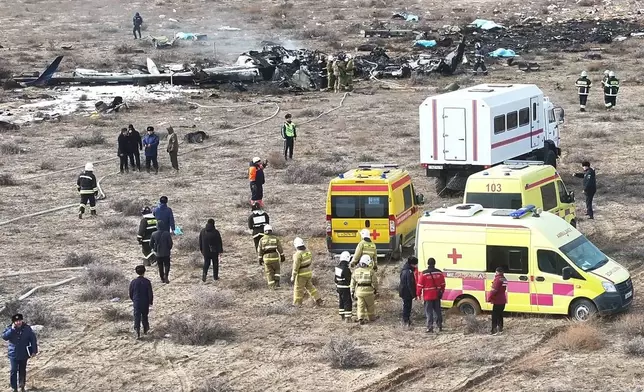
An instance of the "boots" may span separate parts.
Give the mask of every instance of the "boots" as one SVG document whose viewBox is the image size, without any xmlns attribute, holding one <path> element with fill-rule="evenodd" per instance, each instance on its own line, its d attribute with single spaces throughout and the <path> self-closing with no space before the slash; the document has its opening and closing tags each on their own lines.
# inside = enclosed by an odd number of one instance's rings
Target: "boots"
<svg viewBox="0 0 644 392">
<path fill-rule="evenodd" d="M 85 207 L 81 205 L 79 208 L 79 219 L 82 219 L 82 215 L 83 215 L 85 211 Z"/>
<path fill-rule="evenodd" d="M 136 340 L 140 340 L 141 338 L 140 333 L 140 329 L 135 329 L 136 335 Z"/>
<path fill-rule="evenodd" d="M 97 216 L 97 214 L 96 210 L 92 210 L 90 211 L 91 215 L 92 216 Z"/>
<path fill-rule="evenodd" d="M 168 274 L 166 274 L 164 278 L 164 283 L 169 284 L 170 282 L 168 278 Z"/>
<path fill-rule="evenodd" d="M 320 298 L 319 298 L 315 301 L 317 306 L 322 306 L 323 302 L 324 301 Z"/>
<path fill-rule="evenodd" d="M 205 274 L 206 273 L 202 274 L 202 282 L 204 282 L 205 284 L 207 275 Z"/>
</svg>

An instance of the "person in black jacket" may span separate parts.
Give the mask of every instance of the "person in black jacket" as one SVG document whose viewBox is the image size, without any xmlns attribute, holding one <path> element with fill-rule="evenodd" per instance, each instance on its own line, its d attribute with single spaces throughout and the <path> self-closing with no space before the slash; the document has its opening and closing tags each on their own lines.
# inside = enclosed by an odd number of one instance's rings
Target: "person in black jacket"
<svg viewBox="0 0 644 392">
<path fill-rule="evenodd" d="M 587 161 L 583 161 L 582 166 L 584 172 L 580 173 L 574 173 L 573 176 L 579 178 L 583 178 L 583 192 L 586 197 L 586 207 L 587 211 L 586 214 L 590 219 L 594 219 L 594 214 L 592 206 L 593 199 L 596 192 L 596 183 L 595 170 L 590 167 L 590 163 Z"/>
<path fill-rule="evenodd" d="M 132 124 L 129 124 L 128 128 L 128 132 L 129 148 L 128 146 L 129 156 L 130 165 L 134 171 L 135 166 L 137 171 L 141 172 L 140 152 L 143 147 L 140 132 L 136 131 Z"/>
<path fill-rule="evenodd" d="M 143 19 L 140 15 L 139 12 L 136 12 L 134 17 L 133 18 L 133 29 L 134 39 L 137 39 L 137 34 L 136 34 L 138 31 L 138 38 L 141 39 L 141 27 L 143 23 Z"/>
<path fill-rule="evenodd" d="M 412 256 L 408 258 L 407 262 L 403 266 L 400 274 L 399 295 L 403 302 L 402 319 L 405 326 L 410 327 L 411 323 L 410 319 L 412 306 L 412 302 L 417 296 L 417 291 L 415 274 L 418 264 L 418 259 Z"/>
<path fill-rule="evenodd" d="M 131 281 L 129 288 L 129 296 L 133 303 L 134 323 L 134 329 L 139 340 L 140 338 L 140 330 L 141 322 L 143 325 L 143 333 L 147 334 L 150 328 L 148 318 L 150 308 L 153 304 L 153 293 L 151 281 L 144 277 L 146 270 L 145 266 L 139 265 L 134 269 L 138 276 L 137 278 Z"/>
<path fill-rule="evenodd" d="M 339 264 L 335 268 L 335 277 L 334 279 L 339 297 L 339 314 L 344 321 L 348 323 L 352 321 L 352 315 L 353 303 L 350 288 L 352 276 L 351 269 L 349 268 L 349 264 L 351 257 L 350 253 L 348 251 L 344 251 L 340 256 Z"/>
<path fill-rule="evenodd" d="M 257 251 L 261 238 L 264 234 L 264 226 L 270 223 L 269 215 L 263 210 L 258 202 L 254 202 L 251 207 L 252 211 L 248 219 L 248 228 L 252 230 L 255 251 Z"/>
<path fill-rule="evenodd" d="M 219 280 L 219 256 L 223 251 L 222 241 L 220 233 L 215 227 L 215 223 L 214 219 L 208 219 L 207 223 L 204 229 L 201 230 L 199 237 L 199 242 L 200 250 L 204 258 L 204 264 L 203 268 L 202 281 L 205 282 L 206 278 L 211 262 L 213 267 L 213 280 Z"/>
<path fill-rule="evenodd" d="M 130 146 L 129 145 L 129 138 L 127 134 L 127 128 L 122 128 L 117 140 L 118 146 L 117 154 L 120 160 L 120 173 L 129 172 L 128 164 L 129 150 Z"/>
<path fill-rule="evenodd" d="M 157 230 L 151 235 L 150 246 L 155 253 L 159 270 L 159 274 L 162 282 L 169 283 L 168 275 L 169 277 L 171 250 L 173 246 L 173 242 L 172 237 L 169 231 L 167 231 L 166 224 L 163 220 L 157 220 Z"/>
<path fill-rule="evenodd" d="M 150 240 L 152 235 L 157 229 L 157 220 L 154 216 L 149 206 L 145 206 L 141 211 L 142 217 L 140 221 L 137 237 L 137 240 L 141 246 L 145 260 L 144 265 L 149 266 L 156 262 L 155 255 L 150 246 Z"/>
</svg>

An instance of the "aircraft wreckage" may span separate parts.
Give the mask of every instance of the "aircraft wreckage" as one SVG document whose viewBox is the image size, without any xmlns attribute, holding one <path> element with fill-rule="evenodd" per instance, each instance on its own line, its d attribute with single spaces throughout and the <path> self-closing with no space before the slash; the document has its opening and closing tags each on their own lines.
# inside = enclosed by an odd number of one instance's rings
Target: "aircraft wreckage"
<svg viewBox="0 0 644 392">
<path fill-rule="evenodd" d="M 138 85 L 161 83 L 204 86 L 225 83 L 251 83 L 266 82 L 277 83 L 279 87 L 298 91 L 315 90 L 326 85 L 326 54 L 316 51 L 304 50 L 289 50 L 276 44 L 266 43 L 261 51 L 251 51 L 240 55 L 234 65 L 224 66 L 171 65 L 162 67 L 162 72 L 151 59 L 147 59 L 147 66 L 128 72 L 102 72 L 86 69 L 77 69 L 70 75 L 57 74 L 57 70 L 64 56 L 57 57 L 42 74 L 17 75 L 12 79 L 22 86 L 89 85 L 131 84 Z M 452 75 L 463 61 L 465 43 L 463 39 L 455 49 L 443 56 L 423 54 L 396 58 L 390 58 L 383 49 L 378 47 L 372 48 L 369 54 L 354 56 L 355 76 L 359 78 L 401 78 L 410 77 L 413 72 L 424 74 L 435 72 L 445 75 Z"/>
</svg>

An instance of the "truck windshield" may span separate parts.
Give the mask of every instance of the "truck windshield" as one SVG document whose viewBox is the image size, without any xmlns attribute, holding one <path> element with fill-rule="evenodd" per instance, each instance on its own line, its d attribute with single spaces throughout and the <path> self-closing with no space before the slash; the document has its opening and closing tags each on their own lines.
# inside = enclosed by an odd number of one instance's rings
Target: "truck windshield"
<svg viewBox="0 0 644 392">
<path fill-rule="evenodd" d="M 609 259 L 601 251 L 584 236 L 583 235 L 563 246 L 560 248 L 561 252 L 565 254 L 572 262 L 584 271 L 588 271 L 596 269 L 607 263 Z"/>
<path fill-rule="evenodd" d="M 517 209 L 522 207 L 522 199 L 521 194 L 517 193 L 467 193 L 466 198 L 466 203 L 479 204 L 486 208 L 511 209 Z"/>
</svg>

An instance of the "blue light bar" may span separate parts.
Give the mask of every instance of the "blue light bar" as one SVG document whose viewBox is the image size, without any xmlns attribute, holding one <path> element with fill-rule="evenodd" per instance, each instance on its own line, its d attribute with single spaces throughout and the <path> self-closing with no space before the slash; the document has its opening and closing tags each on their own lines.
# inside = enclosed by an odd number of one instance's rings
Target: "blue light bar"
<svg viewBox="0 0 644 392">
<path fill-rule="evenodd" d="M 341 179 L 345 178 L 344 177 L 344 176 L 342 173 L 337 176 Z"/>
<path fill-rule="evenodd" d="M 533 205 L 527 205 L 527 206 L 520 208 L 509 214 L 509 215 L 515 219 L 519 219 L 527 214 L 536 210 L 536 207 Z"/>
</svg>

